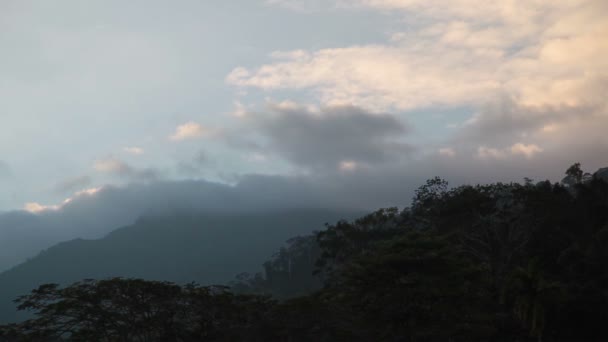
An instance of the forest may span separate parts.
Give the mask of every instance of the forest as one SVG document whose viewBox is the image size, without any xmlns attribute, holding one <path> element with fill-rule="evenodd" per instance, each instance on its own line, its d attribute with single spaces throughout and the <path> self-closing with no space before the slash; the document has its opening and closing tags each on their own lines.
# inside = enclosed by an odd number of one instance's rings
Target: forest
<svg viewBox="0 0 608 342">
<path fill-rule="evenodd" d="M 432 178 L 416 191 L 409 207 L 381 209 L 355 220 L 340 220 L 311 235 L 294 237 L 263 265 L 264 273 L 239 274 L 232 283 L 225 285 L 176 284 L 169 282 L 122 278 L 86 279 L 68 286 L 44 284 L 14 300 L 17 307 L 32 314 L 29 320 L 0 327 L 0 341 L 373 341 L 608 341 L 608 196 L 608 185 L 603 174 L 585 174 L 578 163 L 568 169 L 562 183 L 537 182 L 527 179 L 522 183 L 499 183 L 450 187 L 444 179 Z"/>
</svg>

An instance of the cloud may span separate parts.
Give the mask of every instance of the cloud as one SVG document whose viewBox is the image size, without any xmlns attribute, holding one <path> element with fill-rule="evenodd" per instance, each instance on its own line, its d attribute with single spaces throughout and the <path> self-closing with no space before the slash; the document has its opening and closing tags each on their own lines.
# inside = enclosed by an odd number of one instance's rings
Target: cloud
<svg viewBox="0 0 608 342">
<path fill-rule="evenodd" d="M 91 177 L 84 175 L 85 176 L 80 176 L 72 178 L 67 179 L 56 184 L 54 188 L 54 192 L 60 194 L 71 193 L 78 190 L 88 186 L 92 183 Z M 102 165 L 97 165 L 100 166 Z"/>
<path fill-rule="evenodd" d="M 231 114 L 233 116 L 237 118 L 241 118 L 247 115 L 248 112 L 246 106 L 241 103 L 242 102 L 236 101 L 235 101 L 234 105 L 234 109 Z"/>
<path fill-rule="evenodd" d="M 266 144 L 260 148 L 264 154 L 273 153 L 297 165 L 307 168 L 325 168 L 334 169 L 343 168 L 345 162 L 359 164 L 381 163 L 401 159 L 412 152 L 412 147 L 403 141 L 409 131 L 409 126 L 392 115 L 374 113 L 350 106 L 330 106 L 316 110 L 293 103 L 286 102 L 270 106 L 268 114 L 248 115 L 250 126 L 265 139 Z"/>
<path fill-rule="evenodd" d="M 135 168 L 123 161 L 112 157 L 101 159 L 95 161 L 93 167 L 96 171 L 101 173 L 119 177 L 132 181 L 149 181 L 161 178 L 161 172 L 154 168 Z"/>
<path fill-rule="evenodd" d="M 141 155 L 145 152 L 143 148 L 137 147 L 126 147 L 122 149 L 125 152 L 134 155 Z"/>
<path fill-rule="evenodd" d="M 477 152 L 477 157 L 484 159 L 505 159 L 511 156 L 522 156 L 527 159 L 531 159 L 536 155 L 544 151 L 544 149 L 537 145 L 533 144 L 516 143 L 511 146 L 503 149 L 491 148 L 484 146 L 478 147 Z"/>
<path fill-rule="evenodd" d="M 192 160 L 178 162 L 177 167 L 177 171 L 182 174 L 189 176 L 199 176 L 204 172 L 205 167 L 209 166 L 211 162 L 208 155 L 204 150 L 200 150 L 190 159 Z"/>
<path fill-rule="evenodd" d="M 93 196 L 103 189 L 103 187 L 95 187 L 93 188 L 87 188 L 73 192 L 72 196 L 65 199 L 59 204 L 47 205 L 41 204 L 37 202 L 29 202 L 25 204 L 23 209 L 28 212 L 36 214 L 48 211 L 57 211 L 63 209 L 67 205 L 71 203 L 76 200 L 80 199 L 84 197 Z"/>
<path fill-rule="evenodd" d="M 454 149 L 452 148 L 446 147 L 444 148 L 440 148 L 438 151 L 439 154 L 446 157 L 455 157 L 456 153 Z"/>
<path fill-rule="evenodd" d="M 242 177 L 236 186 L 204 181 L 156 181 L 145 183 L 133 183 L 120 187 L 109 186 L 88 189 L 78 192 L 59 204 L 47 205 L 33 202 L 25 204 L 23 212 L 0 213 L 0 271 L 23 261 L 27 258 L 56 243 L 77 238 L 98 238 L 117 228 L 130 224 L 143 215 L 161 215 L 190 212 L 228 213 L 233 216 L 242 213 L 277 211 L 291 209 L 322 208 L 348 208 L 349 206 L 319 192 L 319 186 L 305 179 L 286 177 L 252 176 Z"/>
<path fill-rule="evenodd" d="M 311 90 L 323 104 L 334 105 L 347 104 L 379 111 L 395 109 L 400 110 L 409 110 L 437 105 L 446 105 L 450 106 L 478 104 L 496 92 L 501 82 L 500 78 L 493 74 L 501 56 L 474 56 L 472 52 L 461 52 L 434 47 L 422 48 L 418 51 L 408 51 L 407 47 L 373 45 L 319 50 L 301 57 L 282 59 L 254 70 L 238 68 L 227 76 L 227 83 L 242 87 L 254 87 L 269 91 L 286 89 Z M 471 60 L 476 61 L 473 66 L 476 70 L 462 68 L 469 64 L 473 64 Z"/>
<path fill-rule="evenodd" d="M 480 0 L 454 0 L 448 7 L 443 0 L 356 0 L 350 1 L 326 0 L 325 8 L 361 11 L 376 10 L 391 16 L 386 20 L 398 19 L 385 42 L 310 50 L 275 51 L 267 62 L 256 67 L 237 67 L 226 78 L 226 82 L 240 89 L 257 88 L 266 92 L 303 91 L 324 105 L 346 104 L 372 111 L 412 114 L 465 108 L 474 115 L 468 119 L 445 117 L 445 125 L 453 127 L 443 138 L 429 146 L 420 146 L 421 150 L 435 150 L 434 156 L 451 163 L 445 167 L 458 167 L 463 161 L 483 169 L 500 167 L 507 171 L 506 162 L 529 171 L 533 166 L 545 170 L 583 158 L 594 166 L 607 165 L 608 137 L 605 133 L 608 122 L 608 58 L 608 20 L 608 3 L 601 0 L 567 1 L 491 2 Z M 281 1 L 283 5 L 304 3 L 296 1 Z M 431 161 L 432 156 L 418 156 Z"/>
<path fill-rule="evenodd" d="M 402 10 L 408 19 L 408 31 L 393 33 L 393 40 L 385 44 L 365 45 L 309 51 L 300 50 L 273 54 L 274 61 L 255 69 L 237 68 L 227 77 L 227 82 L 242 87 L 255 87 L 267 90 L 284 89 L 311 89 L 325 103 L 344 103 L 380 110 L 392 108 L 406 110 L 440 105 L 455 106 L 469 105 L 480 106 L 498 94 L 506 94 L 526 106 L 586 106 L 604 100 L 592 84 L 608 78 L 604 71 L 608 68 L 608 63 L 604 57 L 608 52 L 608 23 L 604 20 L 608 7 L 599 0 L 571 2 L 563 1 L 514 3 L 473 0 L 458 0 L 445 7 L 442 1 L 355 1 L 358 6 L 389 10 Z"/>
<path fill-rule="evenodd" d="M 528 145 L 521 143 L 517 143 L 510 147 L 510 149 L 512 154 L 515 155 L 522 155 L 529 159 L 533 157 L 537 154 L 543 152 L 543 149 L 537 145 L 533 144 L 528 144 Z"/>
<path fill-rule="evenodd" d="M 482 159 L 503 159 L 507 156 L 505 150 L 501 150 L 494 148 L 489 148 L 485 146 L 480 146 L 477 150 L 477 156 Z"/>
<path fill-rule="evenodd" d="M 480 150 L 485 159 L 473 153 L 465 154 L 463 148 L 458 148 L 458 158 L 446 158 L 435 153 L 425 156 L 415 156 L 410 159 L 377 164 L 372 167 L 362 166 L 360 162 L 347 159 L 340 160 L 337 168 L 308 174 L 271 176 L 253 174 L 237 176 L 233 186 L 201 180 L 136 182 L 119 187 L 109 186 L 81 191 L 59 204 L 49 205 L 31 203 L 25 208 L 37 214 L 22 212 L 0 213 L 0 269 L 4 269 L 31 256 L 54 243 L 76 238 L 98 238 L 114 229 L 131 223 L 139 217 L 147 214 L 162 215 L 189 211 L 236 214 L 240 212 L 264 212 L 298 208 L 355 209 L 371 210 L 382 207 L 408 205 L 417 187 L 433 176 L 443 177 L 453 185 L 518 181 L 526 177 L 538 180 L 560 181 L 567 167 L 576 161 L 582 162 L 584 170 L 592 172 L 601 167 L 608 166 L 608 158 L 598 159 L 598 155 L 608 155 L 608 145 L 574 145 L 567 149 L 553 149 L 542 146 L 543 152 L 537 153 L 541 147 L 531 143 L 520 143 L 500 148 L 486 147 Z M 532 153 L 532 158 L 526 158 L 526 153 Z"/>
<path fill-rule="evenodd" d="M 559 126 L 577 121 L 598 120 L 593 114 L 603 110 L 600 106 L 536 106 L 524 105 L 511 98 L 501 97 L 479 108 L 478 112 L 460 126 L 455 138 L 464 141 L 470 141 L 499 144 L 505 144 L 525 137 L 555 132 Z"/>
<path fill-rule="evenodd" d="M 124 175 L 132 173 L 132 169 L 129 165 L 122 161 L 114 158 L 107 158 L 105 159 L 95 160 L 93 168 L 97 171 L 103 173 L 108 173 L 120 175 Z"/>
<path fill-rule="evenodd" d="M 391 109 L 408 110 L 436 105 L 478 105 L 499 92 L 506 92 L 528 105 L 583 105 L 590 100 L 584 93 L 585 86 L 604 73 L 608 64 L 601 57 L 608 53 L 608 45 L 603 38 L 608 32 L 608 24 L 585 8 L 577 13 L 591 20 L 595 29 L 584 31 L 573 26 L 557 29 L 563 21 L 569 20 L 568 6 L 557 17 L 542 27 L 520 28 L 520 21 L 502 23 L 497 27 L 487 26 L 483 17 L 464 17 L 471 22 L 461 22 L 462 18 L 454 18 L 454 22 L 421 27 L 405 35 L 405 40 L 383 45 L 367 45 L 327 49 L 307 52 L 273 53 L 275 61 L 255 69 L 236 68 L 227 78 L 227 82 L 242 87 L 257 87 L 265 90 L 288 89 L 312 89 L 325 104 L 351 104 L 379 110 Z M 509 32 L 527 30 L 515 37 Z M 572 55 L 571 51 L 585 51 Z M 532 17 L 532 21 L 544 22 Z"/>
<path fill-rule="evenodd" d="M 199 138 L 203 136 L 204 134 L 208 132 L 208 129 L 197 123 L 193 122 L 189 122 L 184 124 L 177 127 L 174 133 L 169 138 L 170 140 L 175 141 L 180 141 Z"/>
<path fill-rule="evenodd" d="M 61 207 L 58 205 L 43 205 L 39 203 L 35 202 L 29 202 L 24 205 L 24 210 L 35 214 L 38 213 L 51 210 L 57 210 Z"/>
<path fill-rule="evenodd" d="M 355 171 L 358 167 L 359 166 L 357 162 L 353 161 L 341 161 L 339 165 L 339 170 L 348 172 L 349 171 Z"/>
<path fill-rule="evenodd" d="M 96 187 L 94 188 L 90 188 L 82 190 L 75 192 L 74 196 L 76 197 L 83 196 L 92 196 L 96 194 L 104 188 L 102 187 Z"/>
</svg>

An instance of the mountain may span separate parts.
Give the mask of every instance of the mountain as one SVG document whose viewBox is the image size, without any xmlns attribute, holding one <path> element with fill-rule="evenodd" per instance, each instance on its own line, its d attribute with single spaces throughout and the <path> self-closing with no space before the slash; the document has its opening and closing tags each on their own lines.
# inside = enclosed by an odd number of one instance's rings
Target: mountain
<svg viewBox="0 0 608 342">
<path fill-rule="evenodd" d="M 23 313 L 17 313 L 11 300 L 44 283 L 66 284 L 88 278 L 133 277 L 154 280 L 166 280 L 180 283 L 197 282 L 201 284 L 222 284 L 231 280 L 240 272 L 259 270 L 263 262 L 289 238 L 322 229 L 324 223 L 359 216 L 360 212 L 302 209 L 251 213 L 177 214 L 141 218 L 135 224 L 118 229 L 97 240 L 76 239 L 58 244 L 44 251 L 28 261 L 0 274 L 0 322 L 9 322 L 19 320 L 25 317 Z"/>
<path fill-rule="evenodd" d="M 117 228 L 132 224 L 137 218 L 151 214 L 158 215 L 167 215 L 177 211 L 228 213 L 248 213 L 287 210 L 294 208 L 305 209 L 326 208 L 341 211 L 347 211 L 353 208 L 370 209 L 394 203 L 355 190 L 357 186 L 345 186 L 338 180 L 331 179 L 322 184 L 318 184 L 292 177 L 250 175 L 242 177 L 236 185 L 229 185 L 201 180 L 159 181 L 144 183 L 132 183 L 122 187 L 108 186 L 78 192 L 58 207 L 51 207 L 35 214 L 24 211 L 12 211 L 0 213 L 0 273 L 35 256 L 38 252 L 61 242 L 76 239 L 99 239 Z M 400 186 L 390 186 L 396 197 L 404 191 Z M 373 193 L 378 194 L 383 193 L 374 184 Z"/>
</svg>

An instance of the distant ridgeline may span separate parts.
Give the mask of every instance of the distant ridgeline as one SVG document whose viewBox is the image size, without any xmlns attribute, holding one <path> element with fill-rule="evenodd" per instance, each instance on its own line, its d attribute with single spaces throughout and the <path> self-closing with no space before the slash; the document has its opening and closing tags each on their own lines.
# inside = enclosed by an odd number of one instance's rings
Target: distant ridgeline
<svg viewBox="0 0 608 342">
<path fill-rule="evenodd" d="M 18 313 L 12 301 L 17 297 L 44 283 L 55 283 L 66 285 L 84 279 L 102 279 L 112 277 L 122 277 L 169 281 L 180 283 L 196 282 L 210 285 L 227 283 L 244 270 L 261 270 L 261 264 L 290 237 L 296 235 L 306 235 L 323 228 L 324 222 L 332 222 L 346 216 L 352 218 L 363 214 L 359 212 L 302 209 L 298 210 L 284 210 L 249 213 L 194 214 L 184 213 L 159 217 L 144 217 L 132 225 L 117 229 L 101 239 L 95 240 L 76 239 L 58 244 L 42 252 L 28 261 L 0 274 L 0 324 L 22 320 L 28 316 L 24 313 Z"/>
<path fill-rule="evenodd" d="M 131 279 L 85 280 L 66 287 L 44 285 L 17 300 L 20 308 L 34 313 L 30 321 L 4 326 L 0 333 L 4 340 L 155 341 L 584 341 L 608 341 L 608 189 L 608 169 L 601 169 L 593 175 L 585 173 L 574 163 L 561 183 L 532 182 L 451 187 L 441 178 L 431 179 L 417 190 L 410 207 L 382 209 L 355 220 L 341 220 L 316 233 L 299 233 L 263 265 L 263 272 L 241 274 L 226 287 L 189 285 Z M 249 259 L 249 254 L 223 253 L 211 260 L 213 254 L 197 254 L 188 248 L 180 260 L 232 269 L 238 258 Z M 123 255 L 126 263 L 136 260 L 145 248 L 119 235 L 128 233 L 140 237 L 157 234 L 147 229 L 135 230 L 116 231 L 110 245 L 130 244 L 130 255 Z M 25 267 L 0 276 L 0 286 L 7 286 L 18 273 L 22 279 L 32 279 L 34 270 Z M 263 242 L 269 233 L 263 229 L 252 229 L 246 239 L 251 246 Z M 91 252 L 92 245 L 73 250 L 63 262 L 74 262 Z M 214 248 L 217 236 L 208 234 L 201 249 Z M 305 216 L 283 221 L 285 225 L 297 225 Z M 188 280 L 171 275 L 166 279 L 184 283 Z M 171 227 L 178 236 L 182 229 L 176 221 Z M 113 269 L 107 267 L 102 274 L 110 276 Z M 187 241 L 174 239 L 175 247 Z M 136 265 L 146 265 L 145 257 Z M 163 271 L 171 268 L 161 263 Z M 200 272 L 214 269 L 201 267 Z"/>
</svg>

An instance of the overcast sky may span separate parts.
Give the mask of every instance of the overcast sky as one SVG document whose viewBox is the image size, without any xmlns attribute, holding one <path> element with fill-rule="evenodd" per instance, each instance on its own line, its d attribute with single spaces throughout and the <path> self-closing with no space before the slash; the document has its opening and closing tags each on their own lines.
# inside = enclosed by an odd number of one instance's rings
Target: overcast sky
<svg viewBox="0 0 608 342">
<path fill-rule="evenodd" d="M 60 209 L 64 202 L 79 196 L 92 196 L 105 185 L 197 179 L 233 184 L 253 174 L 272 175 L 321 184 L 343 182 L 345 194 L 350 190 L 349 180 L 365 189 L 357 195 L 378 198 L 379 205 L 389 201 L 373 191 L 387 191 L 398 178 L 415 182 L 437 174 L 457 182 L 522 180 L 523 176 L 558 179 L 568 165 L 579 160 L 589 172 L 608 164 L 608 2 L 604 0 L 276 0 L 158 1 L 0 0 L 0 189 L 0 210 L 25 209 L 35 212 Z"/>
</svg>

